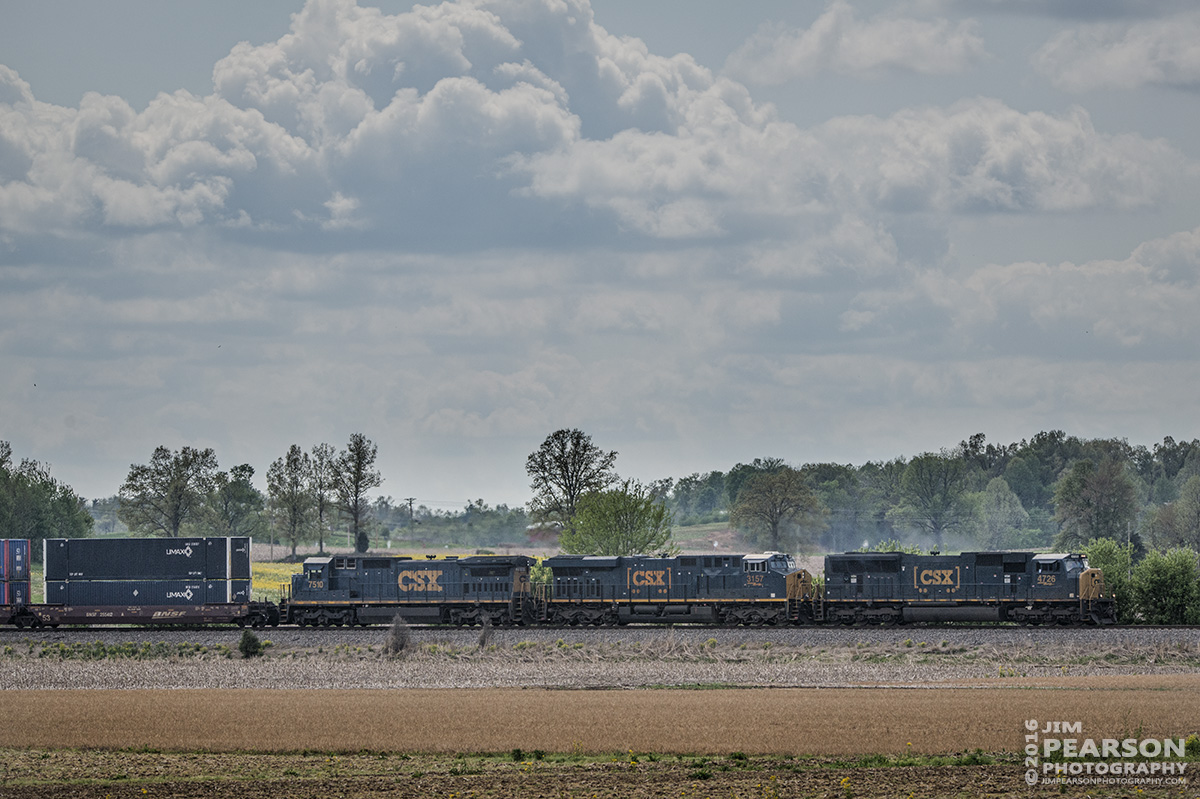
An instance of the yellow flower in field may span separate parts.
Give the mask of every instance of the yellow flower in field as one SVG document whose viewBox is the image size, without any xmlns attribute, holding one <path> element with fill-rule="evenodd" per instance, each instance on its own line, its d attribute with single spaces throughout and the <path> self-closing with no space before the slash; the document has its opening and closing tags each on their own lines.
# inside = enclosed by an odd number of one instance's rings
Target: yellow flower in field
<svg viewBox="0 0 1200 799">
<path fill-rule="evenodd" d="M 846 776 L 848 777 L 845 777 L 841 780 L 841 784 L 843 788 L 848 786 L 850 782 L 850 777 Z"/>
</svg>

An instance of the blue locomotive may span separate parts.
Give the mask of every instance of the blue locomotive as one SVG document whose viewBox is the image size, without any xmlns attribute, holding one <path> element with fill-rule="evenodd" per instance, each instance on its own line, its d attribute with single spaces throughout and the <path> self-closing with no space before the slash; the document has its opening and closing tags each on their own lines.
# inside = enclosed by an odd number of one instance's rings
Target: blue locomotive
<svg viewBox="0 0 1200 799">
<path fill-rule="evenodd" d="M 336 556 L 307 558 L 302 571 L 292 577 L 290 597 L 281 603 L 280 620 L 300 625 L 344 626 L 390 623 L 398 615 L 411 622 L 462 625 L 521 625 L 532 619 L 534 610 L 530 603 L 530 571 L 536 560 L 525 556 L 478 556 L 420 560 L 404 556 Z"/>
<path fill-rule="evenodd" d="M 614 557 L 559 555 L 543 561 L 553 574 L 550 584 L 539 594 L 539 620 L 553 624 L 582 625 L 613 625 L 634 622 L 748 625 L 782 624 L 797 616 L 799 602 L 804 593 L 800 583 L 808 573 L 798 569 L 792 556 L 776 552 L 753 555 L 686 555 L 675 557 L 620 556 Z"/>
<path fill-rule="evenodd" d="M 1115 621 L 1115 599 L 1106 591 L 1101 570 L 1089 568 L 1086 558 L 1079 554 L 1039 554 L 1024 552 L 969 552 L 958 555 L 918 555 L 898 553 L 850 553 L 826 556 L 823 607 L 814 617 L 833 623 L 900 623 L 912 621 L 1012 621 L 1024 624 L 1060 624 L 1111 623 Z"/>
</svg>

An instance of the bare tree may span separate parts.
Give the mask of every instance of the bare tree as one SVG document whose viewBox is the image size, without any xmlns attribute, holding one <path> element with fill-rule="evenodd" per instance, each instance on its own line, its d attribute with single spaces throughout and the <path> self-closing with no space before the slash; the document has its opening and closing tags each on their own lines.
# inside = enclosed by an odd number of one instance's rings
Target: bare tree
<svg viewBox="0 0 1200 799">
<path fill-rule="evenodd" d="M 366 492 L 382 484 L 382 476 L 374 468 L 378 448 L 361 433 L 355 433 L 351 437 L 347 448 L 338 455 L 335 466 L 338 509 L 348 518 L 356 552 L 366 552 L 370 546 L 367 525 L 371 504 Z"/>
<path fill-rule="evenodd" d="M 567 524 L 575 514 L 580 498 L 587 493 L 601 491 L 616 482 L 617 476 L 613 468 L 617 451 L 604 452 L 592 443 L 591 437 L 576 429 L 561 429 L 548 436 L 538 450 L 528 456 L 526 470 L 532 479 L 531 488 L 534 494 L 531 506 L 532 515 L 540 521 Z"/>
<path fill-rule="evenodd" d="M 308 455 L 297 445 L 293 443 L 285 456 L 273 462 L 267 472 L 268 492 L 272 521 L 281 532 L 284 540 L 291 544 L 291 556 L 295 557 L 298 544 L 307 538 L 314 524 L 314 495 L 310 487 L 312 463 Z"/>
<path fill-rule="evenodd" d="M 335 448 L 326 442 L 313 446 L 311 453 L 311 469 L 309 473 L 309 486 L 314 503 L 319 553 L 324 554 L 324 540 L 328 527 L 326 517 L 334 507 L 335 491 L 337 482 Z"/>
<path fill-rule="evenodd" d="M 736 503 L 731 512 L 731 523 L 763 534 L 770 549 L 782 552 L 785 545 L 784 537 L 790 528 L 821 513 L 819 500 L 807 485 L 803 473 L 795 468 L 785 466 L 772 471 L 760 472 L 749 477 L 739 490 Z"/>
</svg>

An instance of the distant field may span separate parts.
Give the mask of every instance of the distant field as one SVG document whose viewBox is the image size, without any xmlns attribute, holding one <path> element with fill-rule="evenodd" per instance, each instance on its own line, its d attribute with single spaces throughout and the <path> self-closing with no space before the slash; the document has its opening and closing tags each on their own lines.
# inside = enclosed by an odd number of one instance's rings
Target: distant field
<svg viewBox="0 0 1200 799">
<path fill-rule="evenodd" d="M 300 572 L 303 564 L 295 563 L 285 563 L 263 562 L 256 561 L 252 565 L 253 598 L 262 601 L 278 601 L 286 590 L 286 586 L 290 583 L 292 575 Z"/>
</svg>

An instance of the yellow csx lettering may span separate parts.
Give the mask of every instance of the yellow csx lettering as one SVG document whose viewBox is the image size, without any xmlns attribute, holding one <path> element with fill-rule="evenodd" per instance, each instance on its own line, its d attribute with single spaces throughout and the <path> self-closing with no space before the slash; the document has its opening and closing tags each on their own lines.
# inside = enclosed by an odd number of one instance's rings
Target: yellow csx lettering
<svg viewBox="0 0 1200 799">
<path fill-rule="evenodd" d="M 666 574 L 665 570 L 641 570 L 643 571 L 633 571 L 631 579 L 632 584 L 639 587 L 646 586 L 666 586 L 665 579 Z"/>
<path fill-rule="evenodd" d="M 1037 584 L 1042 585 L 1054 585 L 1056 581 L 1056 577 L 1053 575 L 1038 575 L 1037 580 Z"/>
<path fill-rule="evenodd" d="M 405 570 L 398 573 L 398 587 L 401 592 L 417 591 L 442 592 L 443 588 L 438 582 L 442 575 L 443 571 L 421 571 Z"/>
<path fill-rule="evenodd" d="M 920 582 L 924 585 L 946 585 L 951 586 L 955 584 L 952 578 L 953 570 L 927 570 L 920 572 Z"/>
</svg>

